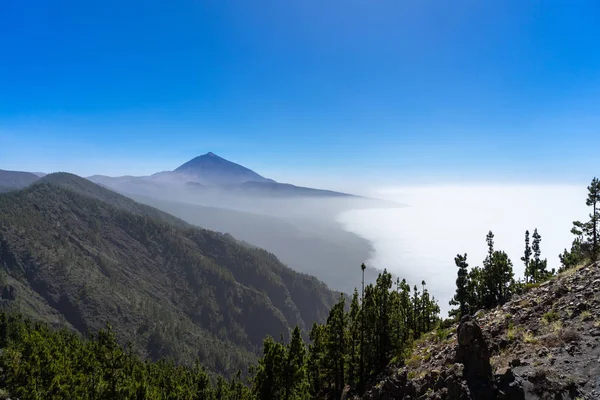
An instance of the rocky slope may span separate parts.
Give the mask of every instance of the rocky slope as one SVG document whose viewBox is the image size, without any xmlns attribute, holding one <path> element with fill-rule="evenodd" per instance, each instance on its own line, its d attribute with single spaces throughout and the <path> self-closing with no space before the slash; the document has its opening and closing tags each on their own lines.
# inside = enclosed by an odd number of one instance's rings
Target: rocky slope
<svg viewBox="0 0 600 400">
<path fill-rule="evenodd" d="M 524 293 L 503 306 L 487 312 L 480 311 L 474 316 L 465 318 L 448 330 L 431 333 L 417 343 L 412 355 L 402 368 L 391 368 L 374 382 L 363 398 L 372 399 L 600 399 L 600 262 L 581 268 L 571 270 Z"/>
</svg>

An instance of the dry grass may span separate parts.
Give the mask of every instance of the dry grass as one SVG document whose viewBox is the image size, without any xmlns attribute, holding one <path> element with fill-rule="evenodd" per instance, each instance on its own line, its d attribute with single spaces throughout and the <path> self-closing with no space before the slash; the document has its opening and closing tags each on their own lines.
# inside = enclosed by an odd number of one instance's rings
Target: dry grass
<svg viewBox="0 0 600 400">
<path fill-rule="evenodd" d="M 590 260 L 586 260 L 574 267 L 561 272 L 556 276 L 561 277 L 567 277 L 571 276 L 577 272 L 579 270 L 585 267 L 590 264 Z"/>
<path fill-rule="evenodd" d="M 535 337 L 531 331 L 527 331 L 523 333 L 523 342 L 526 343 L 530 344 L 534 344 L 538 343 L 538 339 Z"/>
<path fill-rule="evenodd" d="M 562 346 L 563 342 L 559 335 L 556 333 L 550 333 L 546 335 L 545 335 L 540 338 L 542 342 L 545 346 L 550 347 L 558 347 Z"/>
<path fill-rule="evenodd" d="M 592 319 L 592 315 L 591 312 L 586 310 L 587 311 L 583 311 L 580 316 L 581 320 L 585 322 L 588 321 L 590 321 Z"/>
<path fill-rule="evenodd" d="M 562 330 L 560 334 L 560 338 L 565 342 L 567 343 L 574 342 L 578 342 L 581 340 L 581 336 L 578 332 L 571 328 L 567 328 Z"/>
<path fill-rule="evenodd" d="M 526 307 L 529 306 L 530 302 L 531 301 L 527 298 L 523 298 L 525 299 L 522 299 L 518 302 L 518 306 L 522 307 Z"/>
<path fill-rule="evenodd" d="M 406 361 L 406 365 L 410 368 L 412 369 L 416 368 L 420 365 L 425 361 L 425 357 L 424 357 L 417 353 L 413 353 Z"/>
</svg>

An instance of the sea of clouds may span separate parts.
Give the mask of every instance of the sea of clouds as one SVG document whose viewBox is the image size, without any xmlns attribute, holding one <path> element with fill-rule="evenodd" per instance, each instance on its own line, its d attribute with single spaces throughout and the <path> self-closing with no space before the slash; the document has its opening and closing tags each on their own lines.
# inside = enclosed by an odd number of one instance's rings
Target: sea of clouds
<svg viewBox="0 0 600 400">
<path fill-rule="evenodd" d="M 541 250 L 551 269 L 561 266 L 557 255 L 570 246 L 573 239 L 570 229 L 574 220 L 585 220 L 589 210 L 585 207 L 586 188 L 581 186 L 559 185 L 457 185 L 383 188 L 373 191 L 372 196 L 396 201 L 408 206 L 394 209 L 349 210 L 338 217 L 344 228 L 363 237 L 373 243 L 374 251 L 368 263 L 372 266 L 381 269 L 386 268 L 395 275 L 405 278 L 412 284 L 419 284 L 425 280 L 429 289 L 439 301 L 444 315 L 449 308 L 448 302 L 454 294 L 456 274 L 454 258 L 458 253 L 467 253 L 470 266 L 481 265 L 487 251 L 485 238 L 488 231 L 492 230 L 495 236 L 496 249 L 506 251 L 513 262 L 516 277 L 522 277 L 524 268 L 520 259 L 523 252 L 525 231 L 537 228 L 542 237 Z"/>
</svg>

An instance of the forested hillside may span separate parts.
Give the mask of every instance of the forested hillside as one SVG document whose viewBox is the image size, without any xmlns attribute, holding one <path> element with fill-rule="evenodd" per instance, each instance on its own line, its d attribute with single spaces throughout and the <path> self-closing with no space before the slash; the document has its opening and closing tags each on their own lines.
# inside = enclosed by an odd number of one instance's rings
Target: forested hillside
<svg viewBox="0 0 600 400">
<path fill-rule="evenodd" d="M 181 363 L 190 364 L 198 359 L 212 371 L 231 374 L 255 361 L 265 335 L 288 337 L 296 324 L 306 334 L 313 321 L 324 321 L 337 296 L 313 277 L 296 273 L 283 265 L 270 253 L 241 245 L 228 236 L 192 227 L 169 215 L 133 201 L 76 176 L 68 174 L 51 174 L 25 190 L 0 195 L 0 265 L 2 269 L 2 301 L 4 309 L 21 311 L 25 316 L 57 326 L 64 325 L 81 333 L 97 331 L 109 323 L 122 344 L 130 342 L 134 352 L 155 359 L 169 357 Z"/>
</svg>

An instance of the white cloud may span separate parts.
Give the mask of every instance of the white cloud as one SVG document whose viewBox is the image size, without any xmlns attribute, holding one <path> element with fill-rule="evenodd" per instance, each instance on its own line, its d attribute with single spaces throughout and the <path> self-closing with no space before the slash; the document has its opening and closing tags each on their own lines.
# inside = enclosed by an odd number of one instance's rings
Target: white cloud
<svg viewBox="0 0 600 400">
<path fill-rule="evenodd" d="M 370 262 L 375 267 L 386 268 L 395 274 L 406 278 L 413 284 L 426 280 L 430 289 L 439 301 L 443 310 L 448 310 L 448 301 L 453 295 L 456 276 L 454 258 L 457 253 L 467 253 L 470 266 L 480 265 L 486 253 L 485 235 L 490 230 L 494 231 L 496 248 L 506 251 L 513 262 L 516 275 L 522 276 L 523 268 L 520 258 L 523 251 L 525 230 L 537 228 L 542 236 L 542 256 L 548 258 L 549 267 L 559 268 L 558 254 L 573 241 L 570 229 L 573 220 L 586 218 L 587 212 L 585 205 L 586 188 L 581 186 L 559 185 L 504 185 L 458 186 L 391 187 L 374 191 L 372 195 L 396 200 L 411 206 L 405 208 L 390 210 L 356 210 L 343 214 L 340 219 L 347 229 L 360 235 L 373 242 L 375 253 Z"/>
</svg>

